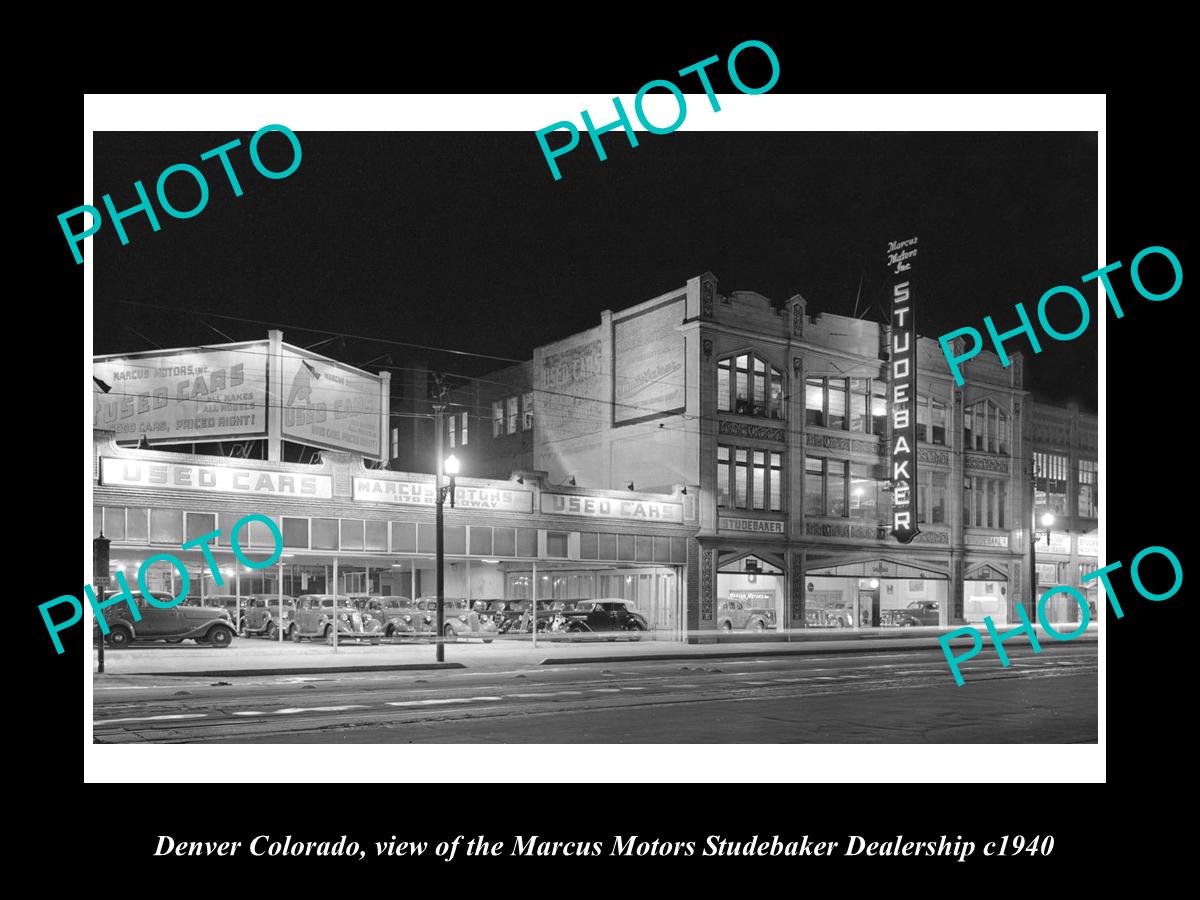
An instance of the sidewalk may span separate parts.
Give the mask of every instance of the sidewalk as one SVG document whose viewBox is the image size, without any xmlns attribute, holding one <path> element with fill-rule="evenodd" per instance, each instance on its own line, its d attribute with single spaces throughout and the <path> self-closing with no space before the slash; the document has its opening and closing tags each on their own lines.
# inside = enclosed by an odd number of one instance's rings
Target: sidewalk
<svg viewBox="0 0 1200 900">
<path fill-rule="evenodd" d="M 147 643 L 120 650 L 105 649 L 106 675 L 174 675 L 231 676 L 451 669 L 482 669 L 547 665 L 594 664 L 640 661 L 739 658 L 762 658 L 771 656 L 941 650 L 937 638 L 949 628 L 908 628 L 900 629 L 870 629 L 833 633 L 793 633 L 788 641 L 775 634 L 761 640 L 747 639 L 688 645 L 664 640 L 571 642 L 539 640 L 536 648 L 527 640 L 497 640 L 489 645 L 473 640 L 445 644 L 445 663 L 436 663 L 433 644 L 340 645 L 336 651 L 324 643 L 282 644 L 255 638 L 238 639 L 227 649 L 181 644 Z M 1096 643 L 1098 633 L 1094 624 L 1077 642 Z M 1059 643 L 1038 627 L 1038 640 L 1045 644 Z M 955 646 L 968 645 L 967 639 L 956 639 Z M 96 669 L 97 653 L 93 650 L 93 673 Z"/>
</svg>

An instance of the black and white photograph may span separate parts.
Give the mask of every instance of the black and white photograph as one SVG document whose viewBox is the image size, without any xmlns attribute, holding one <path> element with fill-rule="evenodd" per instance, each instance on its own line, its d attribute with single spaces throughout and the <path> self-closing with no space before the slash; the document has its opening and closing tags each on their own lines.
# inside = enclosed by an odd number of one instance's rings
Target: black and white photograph
<svg viewBox="0 0 1200 900">
<path fill-rule="evenodd" d="M 94 130 L 91 211 L 62 219 L 64 256 L 86 255 L 91 272 L 91 485 L 95 605 L 85 615 L 94 744 L 1095 745 L 1098 739 L 1101 484 L 1097 282 L 1100 157 L 1096 129 L 871 130 L 758 130 L 688 92 L 688 115 L 719 129 L 659 134 L 630 126 L 589 134 L 578 116 L 548 131 L 321 130 L 247 103 L 263 116 L 260 129 Z M 858 757 L 845 771 L 810 769 L 816 778 L 905 778 L 885 757 Z M 1172 268 L 1163 255 L 1142 262 L 1144 284 L 1165 292 Z M 663 122 L 675 109 L 667 92 L 644 108 Z M 568 109 L 544 108 L 545 123 L 570 118 Z M 1131 295 L 1127 271 L 1111 275 Z"/>
</svg>

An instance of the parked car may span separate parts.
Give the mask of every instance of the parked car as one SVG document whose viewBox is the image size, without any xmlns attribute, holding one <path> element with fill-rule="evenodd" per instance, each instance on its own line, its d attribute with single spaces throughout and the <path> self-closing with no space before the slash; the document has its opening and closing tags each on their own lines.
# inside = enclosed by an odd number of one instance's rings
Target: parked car
<svg viewBox="0 0 1200 900">
<path fill-rule="evenodd" d="M 188 638 L 200 644 L 224 648 L 229 646 L 236 634 L 229 612 L 222 607 L 190 606 L 181 603 L 166 609 L 151 605 L 139 592 L 133 596 L 141 620 L 135 622 L 125 603 L 106 608 L 103 612 L 109 631 L 105 639 L 106 646 L 113 648 L 124 648 L 135 642 L 163 640 L 169 643 L 179 643 Z M 150 592 L 158 602 L 172 602 L 175 598 L 170 594 Z M 99 626 L 95 625 L 95 632 L 99 634 Z"/>
<path fill-rule="evenodd" d="M 415 608 L 410 598 L 397 596 L 361 595 L 350 595 L 354 600 L 356 607 L 381 623 L 384 636 L 389 638 L 414 633 L 413 619 Z"/>
<path fill-rule="evenodd" d="M 763 607 L 756 607 L 741 599 L 735 598 L 723 598 L 718 605 L 718 628 L 728 631 L 735 630 L 750 630 L 760 632 L 776 627 L 775 610 Z"/>
<path fill-rule="evenodd" d="M 826 627 L 853 627 L 853 609 L 851 604 L 844 602 L 834 602 L 826 605 L 821 612 Z"/>
<path fill-rule="evenodd" d="M 491 617 L 469 608 L 464 600 L 456 598 L 444 598 L 443 615 L 443 636 L 454 639 L 460 636 L 481 637 L 485 643 L 491 643 L 497 631 L 497 626 Z M 417 633 L 433 636 L 436 632 L 436 620 L 437 598 L 424 597 L 417 600 L 414 624 Z"/>
<path fill-rule="evenodd" d="M 236 595 L 228 594 L 215 594 L 202 597 L 188 597 L 182 605 L 224 609 L 229 613 L 230 619 L 236 623 L 236 629 L 239 634 L 244 633 L 244 616 L 245 612 L 243 608 L 239 619 L 239 599 Z M 244 607 L 247 598 L 242 598 L 240 603 Z"/>
<path fill-rule="evenodd" d="M 586 632 L 642 632 L 648 630 L 647 620 L 639 613 L 629 607 L 627 601 L 620 599 L 579 600 L 571 610 L 563 610 L 560 614 L 565 623 L 565 631 L 573 633 Z"/>
<path fill-rule="evenodd" d="M 938 601 L 912 601 L 904 608 L 895 612 L 895 624 L 899 626 L 918 626 L 927 625 L 938 626 L 940 617 Z"/>
<path fill-rule="evenodd" d="M 256 594 L 244 599 L 245 606 L 243 612 L 244 624 L 243 633 L 247 635 L 262 635 L 275 640 L 281 628 L 286 635 L 295 614 L 295 599 L 286 596 L 283 598 L 282 627 L 280 623 L 280 601 L 278 595 Z"/>
<path fill-rule="evenodd" d="M 356 642 L 379 643 L 383 630 L 382 623 L 369 614 L 361 611 L 355 607 L 347 595 L 311 594 L 298 597 L 295 617 L 287 632 L 292 641 L 298 643 L 304 638 L 322 638 L 332 645 L 334 621 L 336 620 L 338 639 L 341 643 Z"/>
</svg>

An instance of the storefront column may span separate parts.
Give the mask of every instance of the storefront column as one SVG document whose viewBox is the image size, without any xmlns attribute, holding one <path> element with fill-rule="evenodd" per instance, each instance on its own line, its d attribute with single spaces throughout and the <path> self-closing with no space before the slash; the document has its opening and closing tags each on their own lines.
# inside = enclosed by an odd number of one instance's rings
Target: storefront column
<svg viewBox="0 0 1200 900">
<path fill-rule="evenodd" d="M 537 648 L 537 586 L 538 582 L 536 560 L 531 562 L 532 568 L 531 606 L 532 620 L 531 624 L 532 646 Z"/>
<path fill-rule="evenodd" d="M 237 599 L 236 610 L 237 608 L 237 623 L 234 625 L 240 635 L 242 630 L 238 626 L 243 620 L 243 614 L 241 597 L 240 592 L 240 573 L 237 568 L 237 561 L 235 558 L 235 595 Z"/>
<path fill-rule="evenodd" d="M 278 576 L 277 580 L 278 598 L 278 616 L 279 626 L 277 630 L 279 643 L 282 643 L 284 639 L 284 594 L 283 590 L 284 572 L 284 564 L 281 559 L 278 564 Z M 264 588 L 266 587 L 264 582 Z"/>
<path fill-rule="evenodd" d="M 338 645 L 338 578 L 338 558 L 335 554 L 332 566 L 334 591 L 333 589 L 332 640 L 333 652 L 337 653 Z"/>
<path fill-rule="evenodd" d="M 787 640 L 791 641 L 792 629 L 804 627 L 806 622 L 805 606 L 806 598 L 806 550 L 801 549 L 791 553 L 791 563 L 788 575 L 790 586 L 789 596 L 790 600 L 787 611 L 785 626 L 787 630 Z"/>
</svg>

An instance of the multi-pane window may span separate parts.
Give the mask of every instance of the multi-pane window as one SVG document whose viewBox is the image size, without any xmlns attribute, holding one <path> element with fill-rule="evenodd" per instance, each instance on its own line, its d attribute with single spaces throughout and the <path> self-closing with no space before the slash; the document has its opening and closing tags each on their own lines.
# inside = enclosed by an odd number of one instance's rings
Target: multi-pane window
<svg viewBox="0 0 1200 900">
<path fill-rule="evenodd" d="M 468 426 L 469 420 L 469 415 L 466 411 L 460 414 L 460 433 L 459 437 L 460 441 L 460 446 L 467 446 L 468 442 L 469 432 Z"/>
<path fill-rule="evenodd" d="M 774 511 L 782 511 L 782 454 L 778 452 L 770 452 L 769 498 L 769 510 Z"/>
<path fill-rule="evenodd" d="M 717 376 L 717 407 L 719 411 L 732 411 L 739 414 L 780 419 L 784 418 L 783 376 L 781 371 L 769 365 L 765 360 L 752 354 L 742 354 L 718 361 Z"/>
<path fill-rule="evenodd" d="M 1043 507 L 1054 514 L 1065 515 L 1067 511 L 1067 477 L 1068 461 L 1067 456 L 1036 451 L 1033 454 L 1035 501 L 1035 507 Z"/>
<path fill-rule="evenodd" d="M 876 519 L 878 511 L 878 482 L 872 472 L 872 467 L 866 464 L 856 463 L 851 463 L 850 500 L 849 504 L 850 516 L 854 518 Z"/>
<path fill-rule="evenodd" d="M 457 434 L 457 416 L 453 415 L 448 419 L 448 445 L 450 449 L 454 449 L 458 445 L 456 444 Z"/>
<path fill-rule="evenodd" d="M 507 434 L 511 435 L 517 433 L 518 426 L 519 406 L 519 400 L 518 396 L 512 396 L 506 399 L 507 411 Z"/>
<path fill-rule="evenodd" d="M 748 476 L 747 467 L 747 459 L 748 451 L 744 448 L 736 448 L 734 455 L 735 462 L 734 481 L 734 503 L 739 508 L 745 508 Z"/>
<path fill-rule="evenodd" d="M 391 458 L 396 459 L 399 455 L 399 445 L 400 441 L 398 428 L 391 428 L 391 443 L 390 447 L 391 453 L 390 452 Z"/>
<path fill-rule="evenodd" d="M 963 504 L 964 511 L 963 520 L 964 527 L 1006 529 L 1008 520 L 1007 503 L 1007 481 L 1003 479 L 995 479 L 967 476 L 964 481 Z"/>
<path fill-rule="evenodd" d="M 504 434 L 504 419 L 505 417 L 503 401 L 496 401 L 492 403 L 493 438 L 497 438 Z"/>
<path fill-rule="evenodd" d="M 883 435 L 887 433 L 888 411 L 887 382 L 881 379 L 830 377 L 810 377 L 805 379 L 805 424 L 850 431 Z M 918 436 L 921 440 L 945 444 L 946 408 L 944 404 L 919 396 L 918 401 Z"/>
<path fill-rule="evenodd" d="M 886 434 L 888 413 L 887 396 L 887 385 L 884 380 L 872 379 L 870 400 L 871 408 L 871 433 L 882 435 Z"/>
<path fill-rule="evenodd" d="M 717 498 L 719 507 L 777 511 L 782 511 L 782 488 L 783 466 L 781 453 L 751 448 L 735 447 L 721 444 L 717 449 Z"/>
<path fill-rule="evenodd" d="M 1078 515 L 1082 518 L 1096 518 L 1098 511 L 1098 497 L 1097 464 L 1095 460 L 1080 459 L 1078 474 Z"/>
<path fill-rule="evenodd" d="M 921 471 L 918 484 L 918 523 L 942 524 L 946 523 L 948 477 L 946 473 L 927 469 Z"/>
<path fill-rule="evenodd" d="M 935 399 L 922 395 L 918 395 L 916 405 L 916 428 L 918 441 L 944 445 L 946 441 L 946 431 L 947 409 L 945 404 Z"/>
<path fill-rule="evenodd" d="M 824 459 L 811 457 L 806 457 L 805 464 L 804 499 L 804 508 L 806 515 L 819 516 L 824 515 Z"/>
<path fill-rule="evenodd" d="M 523 411 L 522 424 L 522 430 L 532 430 L 534 421 L 534 392 L 527 392 L 523 395 L 522 402 Z"/>
<path fill-rule="evenodd" d="M 877 519 L 879 510 L 879 484 L 868 464 L 852 464 L 844 460 L 806 457 L 805 466 L 805 489 L 804 504 L 806 515 Z"/>
<path fill-rule="evenodd" d="M 1007 412 L 989 400 L 983 400 L 964 408 L 963 445 L 965 449 L 992 453 L 1009 454 L 1011 444 L 1011 419 Z"/>
<path fill-rule="evenodd" d="M 717 507 L 730 507 L 730 447 L 726 445 L 719 445 L 717 459 Z"/>
<path fill-rule="evenodd" d="M 858 379 L 852 378 L 848 381 L 850 385 L 849 400 L 850 411 L 849 420 L 849 430 L 857 432 L 867 432 L 869 427 L 868 414 L 868 407 L 870 398 L 869 389 L 869 379 Z"/>
</svg>

